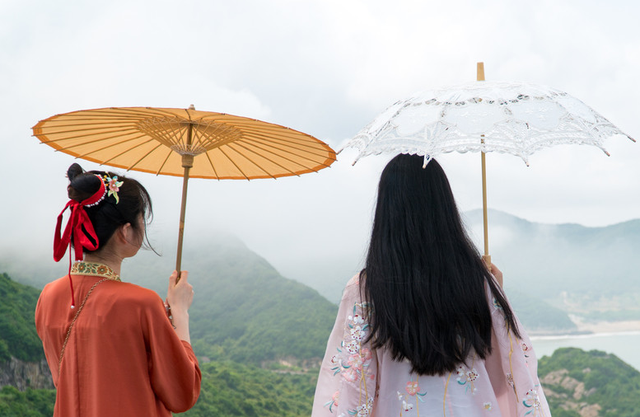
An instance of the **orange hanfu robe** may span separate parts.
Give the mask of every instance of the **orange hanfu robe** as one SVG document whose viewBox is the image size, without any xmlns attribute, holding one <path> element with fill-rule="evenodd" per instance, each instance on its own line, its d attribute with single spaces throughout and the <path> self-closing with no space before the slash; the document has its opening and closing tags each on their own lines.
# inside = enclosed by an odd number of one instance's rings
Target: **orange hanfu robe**
<svg viewBox="0 0 640 417">
<path fill-rule="evenodd" d="M 201 374 L 197 360 L 190 344 L 178 338 L 166 314 L 162 299 L 154 292 L 133 284 L 108 279 L 100 283 L 89 296 L 70 333 L 59 369 L 59 358 L 70 324 L 90 288 L 104 277 L 72 275 L 76 308 L 70 309 L 71 297 L 69 278 L 65 276 L 45 286 L 38 301 L 35 317 L 37 332 L 41 339 L 57 392 L 54 416 L 67 417 L 80 416 L 93 417 L 110 416 L 171 416 L 171 412 L 184 412 L 195 404 L 200 393 Z"/>
</svg>

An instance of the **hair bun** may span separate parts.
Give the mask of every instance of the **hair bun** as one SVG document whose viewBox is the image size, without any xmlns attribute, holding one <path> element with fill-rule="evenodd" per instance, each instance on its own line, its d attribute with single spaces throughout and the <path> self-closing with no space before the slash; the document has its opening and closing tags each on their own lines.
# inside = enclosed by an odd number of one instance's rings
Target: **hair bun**
<svg viewBox="0 0 640 417">
<path fill-rule="evenodd" d="M 70 181 L 73 182 L 74 178 L 84 173 L 84 169 L 78 164 L 74 163 L 68 168 L 67 172 L 67 176 Z"/>
<path fill-rule="evenodd" d="M 85 173 L 84 169 L 78 164 L 74 162 L 67 171 L 67 176 L 70 182 L 69 186 L 67 188 L 69 198 L 78 201 L 82 201 L 92 196 L 96 192 L 97 192 L 101 185 L 101 180 L 95 175 L 91 173 Z"/>
</svg>

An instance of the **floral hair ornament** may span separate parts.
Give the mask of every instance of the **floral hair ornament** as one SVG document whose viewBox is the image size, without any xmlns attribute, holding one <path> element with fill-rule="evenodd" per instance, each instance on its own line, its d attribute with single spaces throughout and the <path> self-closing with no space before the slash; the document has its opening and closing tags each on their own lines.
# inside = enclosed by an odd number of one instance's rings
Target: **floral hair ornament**
<svg viewBox="0 0 640 417">
<path fill-rule="evenodd" d="M 58 217 L 54 238 L 54 260 L 57 262 L 62 259 L 68 247 L 70 248 L 73 238 L 73 244 L 76 260 L 83 260 L 83 248 L 93 251 L 97 250 L 99 246 L 98 238 L 93 226 L 84 208 L 93 206 L 98 204 L 104 199 L 107 194 L 107 189 L 104 181 L 100 175 L 95 176 L 100 179 L 100 187 L 93 195 L 82 201 L 77 201 L 71 198 Z M 69 207 L 71 214 L 63 233 L 61 234 L 62 221 L 63 215 Z M 72 309 L 75 305 L 73 284 L 69 273 L 70 287 L 71 285 Z M 72 254 L 70 249 L 69 271 L 71 270 L 71 258 Z"/>
<path fill-rule="evenodd" d="M 123 185 L 124 181 L 119 181 L 117 176 L 110 177 L 108 173 L 103 176 L 103 181 L 107 184 L 108 190 L 108 196 L 114 196 L 117 205 L 119 202 L 119 198 L 118 194 L 120 187 Z"/>
</svg>

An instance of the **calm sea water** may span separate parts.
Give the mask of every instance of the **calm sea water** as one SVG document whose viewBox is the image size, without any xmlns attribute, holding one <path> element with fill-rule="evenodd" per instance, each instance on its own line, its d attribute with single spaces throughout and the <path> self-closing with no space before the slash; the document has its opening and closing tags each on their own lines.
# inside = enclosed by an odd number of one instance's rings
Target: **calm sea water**
<svg viewBox="0 0 640 417">
<path fill-rule="evenodd" d="M 538 357 L 549 356 L 558 348 L 565 347 L 576 347 L 587 351 L 592 350 L 598 350 L 612 353 L 622 360 L 636 369 L 640 371 L 640 355 L 638 354 L 640 343 L 640 331 L 634 331 L 632 332 L 608 333 L 574 336 L 553 336 L 531 337 L 532 342 L 535 352 Z"/>
</svg>

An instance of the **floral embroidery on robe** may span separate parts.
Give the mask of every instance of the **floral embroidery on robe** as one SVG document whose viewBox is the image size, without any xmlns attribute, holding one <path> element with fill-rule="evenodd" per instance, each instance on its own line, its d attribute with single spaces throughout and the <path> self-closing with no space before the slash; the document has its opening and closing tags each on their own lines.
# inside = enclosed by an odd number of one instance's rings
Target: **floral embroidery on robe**
<svg viewBox="0 0 640 417">
<path fill-rule="evenodd" d="M 339 376 L 349 383 L 358 384 L 362 393 L 362 399 L 355 408 L 347 410 L 348 415 L 363 417 L 369 416 L 373 403 L 373 394 L 375 390 L 375 374 L 369 370 L 372 358 L 372 353 L 370 348 L 362 346 L 362 342 L 366 338 L 369 325 L 362 316 L 366 313 L 367 303 L 353 303 L 352 314 L 348 316 L 344 326 L 343 337 L 335 355 L 331 357 L 330 364 L 334 376 Z M 338 405 L 338 399 L 341 391 L 336 391 L 325 405 L 331 410 Z"/>
<path fill-rule="evenodd" d="M 506 325 L 503 309 L 495 300 L 487 286 L 487 303 L 492 315 L 493 332 L 492 339 L 492 352 L 484 361 L 473 354 L 453 372 L 441 376 L 417 375 L 411 371 L 411 364 L 407 361 L 395 361 L 385 348 L 373 350 L 369 343 L 364 343 L 370 330 L 367 320 L 370 308 L 361 298 L 357 275 L 346 286 L 333 330 L 330 337 L 318 380 L 312 413 L 312 417 L 414 417 L 436 415 L 446 417 L 477 417 L 493 415 L 507 417 L 550 417 L 548 405 L 537 376 L 537 361 L 533 347 L 521 324 L 516 320 L 523 338 L 518 340 Z"/>
</svg>

